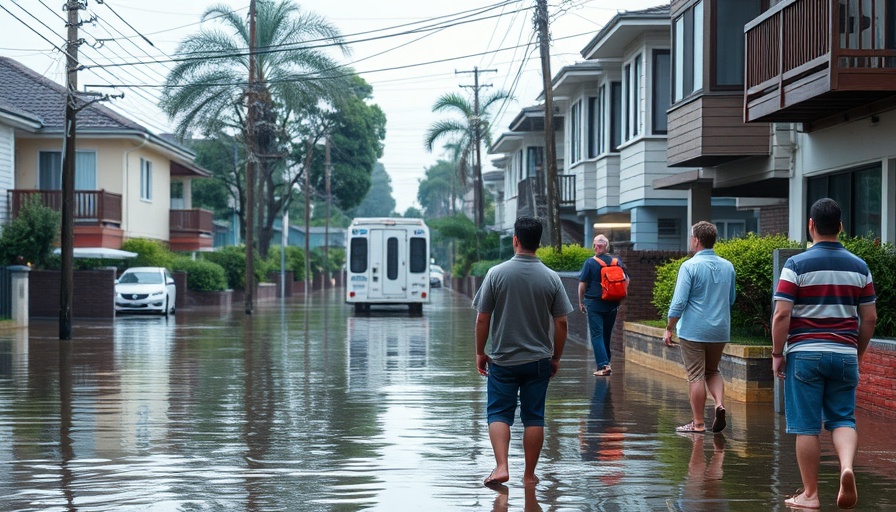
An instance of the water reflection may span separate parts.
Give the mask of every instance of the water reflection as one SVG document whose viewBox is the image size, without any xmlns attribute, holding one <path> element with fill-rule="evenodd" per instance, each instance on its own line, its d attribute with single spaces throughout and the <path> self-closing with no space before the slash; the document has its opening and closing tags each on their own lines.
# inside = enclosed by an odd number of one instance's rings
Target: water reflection
<svg viewBox="0 0 896 512">
<path fill-rule="evenodd" d="M 800 485 L 791 436 L 783 435 L 783 421 L 767 407 L 728 403 L 732 419 L 726 438 L 677 436 L 673 427 L 690 414 L 682 380 L 665 377 L 632 364 L 615 364 L 611 378 L 594 379 L 588 365 L 592 359 L 587 344 L 573 339 L 567 346 L 562 367 L 549 389 L 545 446 L 539 463 L 541 482 L 535 487 L 522 487 L 522 429 L 511 431 L 511 482 L 496 491 L 480 485 L 493 463 L 485 418 L 485 382 L 474 370 L 471 300 L 439 289 L 421 318 L 381 310 L 358 318 L 344 305 L 339 291 L 326 291 L 292 303 L 260 305 L 252 316 L 215 310 L 181 310 L 174 318 L 118 317 L 113 323 L 76 323 L 76 340 L 60 344 L 55 322 L 36 322 L 27 330 L 0 333 L 0 510 L 369 510 L 784 510 L 782 497 Z M 861 510 L 890 510 L 896 505 L 896 481 L 891 470 L 896 454 L 887 420 L 863 415 L 858 418 L 862 437 L 857 466 Z M 836 456 L 826 440 L 820 482 L 823 490 L 836 489 Z M 832 511 L 835 495 L 822 508 Z"/>
</svg>

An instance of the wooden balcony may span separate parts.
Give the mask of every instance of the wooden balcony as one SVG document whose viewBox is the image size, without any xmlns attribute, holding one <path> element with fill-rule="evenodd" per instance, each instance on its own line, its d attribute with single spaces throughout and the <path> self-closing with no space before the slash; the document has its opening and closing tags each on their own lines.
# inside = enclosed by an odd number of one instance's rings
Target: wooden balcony
<svg viewBox="0 0 896 512">
<path fill-rule="evenodd" d="M 74 194 L 74 210 L 73 215 L 75 223 L 79 225 L 90 225 L 120 227 L 122 219 L 122 196 L 101 190 L 97 191 L 76 190 Z M 34 198 L 40 201 L 45 206 L 57 211 L 62 211 L 62 190 L 57 190 L 8 190 L 9 218 L 13 219 L 17 217 L 22 207 L 29 199 Z"/>
<path fill-rule="evenodd" d="M 517 208 L 517 215 L 542 216 L 546 213 L 542 210 L 546 205 L 546 190 L 543 190 L 536 178 L 530 177 L 522 180 L 518 183 Z M 562 174 L 557 176 L 559 203 L 558 208 L 563 209 L 576 208 L 576 192 L 575 175 Z"/>
<path fill-rule="evenodd" d="M 213 242 L 213 212 L 206 210 L 196 209 L 188 210 L 170 210 L 169 219 L 169 243 L 171 251 L 194 251 L 211 249 Z"/>
<path fill-rule="evenodd" d="M 867 109 L 871 104 L 896 96 L 896 31 L 892 19 L 896 13 L 886 9 L 887 2 L 868 0 L 789 0 L 778 4 L 745 27 L 746 53 L 744 116 L 745 122 L 796 122 L 809 123 L 837 116 L 836 123 L 849 120 L 849 112 L 859 108 Z"/>
</svg>

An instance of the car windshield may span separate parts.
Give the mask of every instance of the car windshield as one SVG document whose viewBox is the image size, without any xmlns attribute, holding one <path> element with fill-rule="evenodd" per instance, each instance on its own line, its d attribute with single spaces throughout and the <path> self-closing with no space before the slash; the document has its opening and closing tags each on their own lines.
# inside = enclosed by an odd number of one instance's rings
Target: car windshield
<svg viewBox="0 0 896 512">
<path fill-rule="evenodd" d="M 124 284 L 158 284 L 162 283 L 161 274 L 157 272 L 132 272 L 123 274 L 119 280 L 119 283 Z"/>
</svg>

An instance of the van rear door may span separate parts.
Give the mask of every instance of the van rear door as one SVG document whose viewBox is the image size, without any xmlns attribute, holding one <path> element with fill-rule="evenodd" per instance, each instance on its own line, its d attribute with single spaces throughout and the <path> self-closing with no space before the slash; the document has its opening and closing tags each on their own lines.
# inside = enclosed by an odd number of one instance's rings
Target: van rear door
<svg viewBox="0 0 896 512">
<path fill-rule="evenodd" d="M 407 285 L 407 274 L 406 261 L 407 243 L 406 238 L 407 234 L 405 230 L 381 229 L 370 229 L 370 274 L 371 282 L 369 299 L 382 298 L 402 297 L 406 295 Z"/>
</svg>

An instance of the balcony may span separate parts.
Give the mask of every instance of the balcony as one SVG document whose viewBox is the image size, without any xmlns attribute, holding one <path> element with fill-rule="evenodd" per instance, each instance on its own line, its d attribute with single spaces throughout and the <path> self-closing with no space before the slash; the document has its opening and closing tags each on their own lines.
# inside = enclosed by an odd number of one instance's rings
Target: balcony
<svg viewBox="0 0 896 512">
<path fill-rule="evenodd" d="M 896 13 L 886 9 L 889 3 L 870 0 L 789 0 L 780 3 L 746 26 L 746 66 L 744 108 L 744 121 L 749 122 L 799 122 L 811 124 L 829 118 L 825 125 L 849 120 L 849 112 L 858 108 L 869 109 L 873 103 L 896 96 L 896 28 L 892 20 Z"/>
<path fill-rule="evenodd" d="M 101 190 L 97 191 L 76 190 L 74 194 L 74 208 L 73 215 L 76 225 L 90 225 L 120 227 L 122 219 L 122 196 Z M 8 190 L 9 218 L 13 219 L 17 217 L 25 202 L 32 198 L 40 200 L 43 205 L 56 211 L 62 211 L 62 190 L 57 190 Z"/>
<path fill-rule="evenodd" d="M 199 209 L 190 209 L 188 210 L 170 210 L 169 217 L 169 243 L 171 251 L 193 251 L 210 249 L 213 245 L 213 212 Z"/>
<path fill-rule="evenodd" d="M 542 217 L 546 215 L 546 191 L 541 188 L 539 180 L 533 177 L 529 177 L 518 182 L 517 211 L 518 216 L 524 215 Z M 576 205 L 576 198 L 575 175 L 562 174 L 557 176 L 559 203 L 558 207 L 562 210 L 570 208 L 574 209 Z"/>
</svg>

